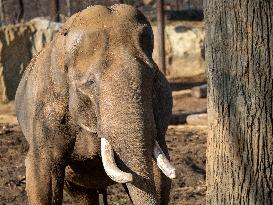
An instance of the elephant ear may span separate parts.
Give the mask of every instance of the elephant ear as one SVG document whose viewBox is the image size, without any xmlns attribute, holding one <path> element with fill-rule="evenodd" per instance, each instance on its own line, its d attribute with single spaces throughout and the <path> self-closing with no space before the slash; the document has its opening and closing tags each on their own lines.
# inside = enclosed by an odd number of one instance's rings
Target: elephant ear
<svg viewBox="0 0 273 205">
<path fill-rule="evenodd" d="M 163 74 L 157 69 L 155 77 L 155 80 L 153 90 L 153 107 L 154 117 L 156 125 L 157 131 L 157 140 L 160 144 L 162 147 L 165 143 L 165 134 L 167 130 L 170 120 L 172 113 L 172 104 L 173 106 L 172 99 L 172 94 L 170 86 L 167 80 Z"/>
<path fill-rule="evenodd" d="M 63 50 L 62 43 L 63 39 L 59 38 L 59 33 L 51 43 L 50 43 L 35 56 L 27 67 L 18 86 L 16 96 L 16 112 L 20 125 L 25 136 L 30 136 L 32 135 L 30 127 L 33 127 L 33 121 L 38 116 L 45 119 L 43 123 L 52 122 L 60 122 L 63 117 L 67 107 L 67 97 L 68 89 L 63 57 Z"/>
</svg>

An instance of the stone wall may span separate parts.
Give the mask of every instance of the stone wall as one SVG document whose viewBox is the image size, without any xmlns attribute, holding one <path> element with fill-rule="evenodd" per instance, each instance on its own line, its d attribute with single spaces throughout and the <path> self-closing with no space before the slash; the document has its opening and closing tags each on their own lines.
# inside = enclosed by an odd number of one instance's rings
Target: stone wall
<svg viewBox="0 0 273 205">
<path fill-rule="evenodd" d="M 25 24 L 11 25 L 0 28 L 0 101 L 5 102 L 9 101 L 14 99 L 15 93 L 21 77 L 24 70 L 31 59 L 38 52 L 49 42 L 52 40 L 54 34 L 59 29 L 61 25 L 56 23 L 53 23 L 44 19 L 37 18 Z"/>
<path fill-rule="evenodd" d="M 203 28 L 197 27 L 193 27 L 178 25 L 170 25 L 166 27 L 165 31 L 165 35 L 166 65 L 167 69 L 166 74 L 169 81 L 176 82 L 199 82 L 206 81 L 205 71 L 204 54 L 204 37 L 205 33 Z M 153 55 L 154 60 L 158 63 L 158 58 L 157 27 L 153 27 L 155 38 L 155 47 Z"/>
<path fill-rule="evenodd" d="M 14 99 L 15 93 L 21 77 L 24 70 L 31 59 L 38 52 L 50 41 L 61 26 L 61 24 L 49 22 L 48 20 L 36 18 L 29 22 L 24 24 L 12 25 L 0 28 L 0 102 L 6 102 Z M 204 35 L 204 31 L 202 28 L 189 26 L 183 26 L 179 25 L 168 25 L 166 28 L 166 51 L 167 73 L 167 77 L 170 81 L 177 82 L 196 82 L 205 81 L 205 69 L 204 60 L 202 56 L 202 52 Z M 153 56 L 156 62 L 158 61 L 157 27 L 153 26 L 155 38 L 155 47 Z"/>
</svg>

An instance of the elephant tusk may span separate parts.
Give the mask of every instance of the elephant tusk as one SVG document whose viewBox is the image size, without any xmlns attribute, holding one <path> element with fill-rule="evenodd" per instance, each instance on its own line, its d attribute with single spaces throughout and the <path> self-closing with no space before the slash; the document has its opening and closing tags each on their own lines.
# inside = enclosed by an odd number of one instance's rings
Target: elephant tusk
<svg viewBox="0 0 273 205">
<path fill-rule="evenodd" d="M 113 181 L 120 183 L 128 183 L 133 181 L 133 177 L 131 173 L 127 173 L 120 170 L 117 166 L 115 162 L 114 156 L 114 152 L 111 145 L 110 144 L 105 138 L 101 138 L 101 154 L 103 166 L 106 173 Z"/>
<path fill-rule="evenodd" d="M 160 169 L 165 175 L 171 179 L 177 178 L 176 177 L 175 168 L 171 164 L 163 152 L 157 141 L 155 142 L 154 151 L 154 156 L 157 162 L 157 164 Z"/>
</svg>

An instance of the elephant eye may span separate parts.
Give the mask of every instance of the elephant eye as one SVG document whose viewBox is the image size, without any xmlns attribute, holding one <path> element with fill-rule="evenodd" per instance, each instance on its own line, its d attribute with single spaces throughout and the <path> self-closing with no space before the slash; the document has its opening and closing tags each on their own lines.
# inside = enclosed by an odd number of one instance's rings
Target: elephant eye
<svg viewBox="0 0 273 205">
<path fill-rule="evenodd" d="M 93 79 L 89 79 L 88 81 L 87 79 L 86 85 L 90 85 L 94 84 L 94 80 Z"/>
<path fill-rule="evenodd" d="M 93 92 L 95 88 L 94 83 L 95 85 L 95 80 L 93 79 L 89 79 L 85 81 L 78 85 L 78 90 L 82 93 L 88 96 L 90 95 L 91 92 L 92 94 L 92 90 Z"/>
</svg>

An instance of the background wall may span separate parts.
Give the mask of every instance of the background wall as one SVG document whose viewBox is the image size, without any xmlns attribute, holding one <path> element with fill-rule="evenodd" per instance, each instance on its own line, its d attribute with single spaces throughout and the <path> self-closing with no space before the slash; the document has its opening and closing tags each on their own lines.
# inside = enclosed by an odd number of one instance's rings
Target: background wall
<svg viewBox="0 0 273 205">
<path fill-rule="evenodd" d="M 15 93 L 23 72 L 30 61 L 45 45 L 51 41 L 62 25 L 62 23 L 55 23 L 43 18 L 37 18 L 25 23 L 0 27 L 0 101 L 6 102 L 14 99 Z M 166 47 L 167 77 L 170 82 L 205 82 L 205 70 L 204 59 L 202 54 L 203 50 L 204 30 L 202 23 L 197 24 L 192 23 L 189 25 L 182 22 L 177 23 L 166 26 Z M 154 61 L 158 63 L 157 27 L 152 25 L 155 38 L 155 46 L 153 54 Z"/>
</svg>

